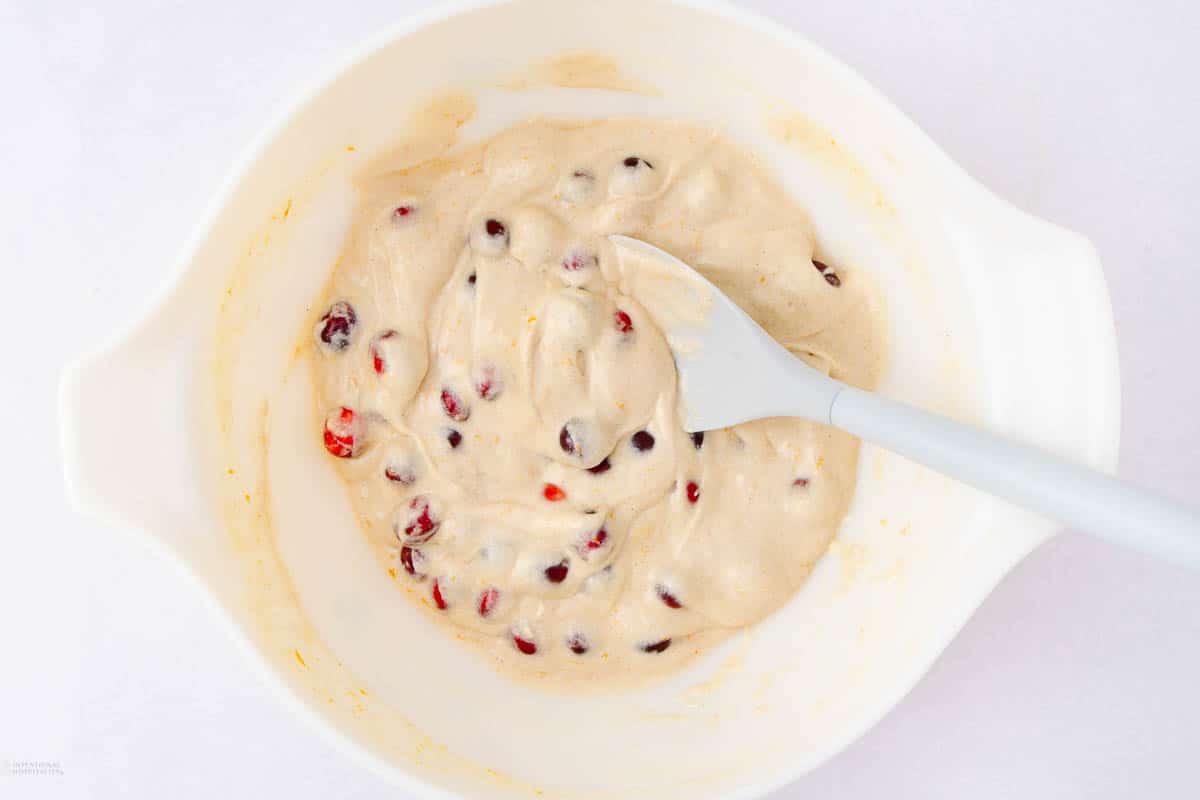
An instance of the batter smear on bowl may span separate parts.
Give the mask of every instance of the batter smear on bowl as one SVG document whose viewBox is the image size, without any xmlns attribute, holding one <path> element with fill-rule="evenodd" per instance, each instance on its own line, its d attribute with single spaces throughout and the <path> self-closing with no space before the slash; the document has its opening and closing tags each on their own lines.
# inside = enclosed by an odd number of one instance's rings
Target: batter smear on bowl
<svg viewBox="0 0 1200 800">
<path fill-rule="evenodd" d="M 694 264 L 787 347 L 845 381 L 873 388 L 882 355 L 881 314 L 868 280 L 827 254 L 814 258 L 815 237 L 802 207 L 770 177 L 757 159 L 715 132 L 688 124 L 642 118 L 583 122 L 533 120 L 442 158 L 364 180 L 357 222 L 313 320 L 314 334 L 305 346 L 317 385 L 315 442 L 323 442 L 367 530 L 400 585 L 440 619 L 513 671 L 614 681 L 671 670 L 724 636 L 769 614 L 793 596 L 835 535 L 854 492 L 858 444 L 851 436 L 799 420 L 765 420 L 700 434 L 683 431 L 671 351 L 646 309 L 665 295 L 623 274 L 606 237 L 616 232 L 644 239 Z"/>
</svg>

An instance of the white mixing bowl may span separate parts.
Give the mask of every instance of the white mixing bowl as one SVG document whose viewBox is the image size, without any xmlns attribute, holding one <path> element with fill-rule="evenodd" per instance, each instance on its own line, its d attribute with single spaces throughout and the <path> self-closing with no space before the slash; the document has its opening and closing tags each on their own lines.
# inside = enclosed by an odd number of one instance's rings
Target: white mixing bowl
<svg viewBox="0 0 1200 800">
<path fill-rule="evenodd" d="M 864 448 L 855 505 L 812 579 L 784 609 L 663 685 L 613 694 L 559 695 L 509 683 L 415 609 L 373 561 L 318 443 L 304 367 L 293 350 L 341 243 L 354 201 L 348 177 L 401 136 L 408 112 L 434 93 L 455 88 L 478 96 L 479 112 L 460 134 L 470 140 L 537 112 L 575 116 L 627 113 L 691 118 L 723 129 L 761 154 L 811 212 L 822 250 L 835 261 L 874 274 L 885 294 L 893 343 L 882 392 L 975 421 L 1106 471 L 1114 467 L 1118 433 L 1117 364 L 1109 301 L 1093 248 L 1078 236 L 1017 212 L 978 186 L 861 79 L 802 38 L 717 2 L 519 0 L 510 3 L 472 4 L 411 20 L 372 43 L 296 104 L 251 148 L 186 249 L 174 280 L 116 345 L 71 367 L 63 383 L 64 443 L 71 495 L 82 510 L 149 535 L 189 568 L 292 704 L 347 749 L 420 796 L 750 798 L 799 776 L 860 735 L 903 696 L 1010 566 L 1053 533 L 1055 527 L 869 446 Z M 567 51 L 599 52 L 658 94 L 540 86 L 498 89 L 533 63 Z M 145 432 L 132 450 L 118 421 L 129 395 L 141 398 Z"/>
</svg>

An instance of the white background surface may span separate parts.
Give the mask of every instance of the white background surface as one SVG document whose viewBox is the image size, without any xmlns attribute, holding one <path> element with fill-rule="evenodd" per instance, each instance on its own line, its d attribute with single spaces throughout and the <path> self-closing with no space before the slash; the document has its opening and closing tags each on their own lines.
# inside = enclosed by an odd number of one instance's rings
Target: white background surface
<svg viewBox="0 0 1200 800">
<path fill-rule="evenodd" d="M 171 797 L 397 798 L 398 792 L 352 765 L 286 711 L 254 674 L 195 592 L 139 541 L 78 518 L 65 506 L 57 448 L 56 382 L 63 363 L 136 312 L 164 273 L 231 162 L 276 106 L 344 49 L 425 2 L 385 0 L 348 4 L 305 0 L 173 2 L 126 0 L 88 11 L 61 0 L 0 0 L 0 267 L 7 287 L 0 336 L 6 361 L 0 397 L 6 455 L 0 470 L 4 546 L 0 559 L 0 760 L 58 760 L 65 777 L 0 777 L 0 798 Z M 1099 247 L 1111 287 L 1121 348 L 1124 399 L 1122 475 L 1185 499 L 1200 500 L 1199 258 L 1200 3 L 1163 1 L 978 0 L 971 2 L 745 0 L 745 4 L 803 32 L 865 75 L 970 171 L 1018 206 L 1088 234 Z M 775 798 L 1195 797 L 1200 791 L 1195 762 L 1200 733 L 1200 578 L 1068 533 L 1036 552 L 1004 582 L 911 695 L 866 738 Z M 138 447 L 138 408 L 132 403 L 126 420 L 130 447 Z"/>
</svg>

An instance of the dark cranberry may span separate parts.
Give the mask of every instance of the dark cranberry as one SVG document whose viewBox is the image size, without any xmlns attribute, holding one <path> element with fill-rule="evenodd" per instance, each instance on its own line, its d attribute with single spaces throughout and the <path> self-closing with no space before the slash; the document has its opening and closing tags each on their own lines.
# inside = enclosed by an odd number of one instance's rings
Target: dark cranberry
<svg viewBox="0 0 1200 800">
<path fill-rule="evenodd" d="M 389 368 L 388 362 L 384 351 L 385 349 L 383 343 L 398 336 L 398 333 L 394 330 L 388 330 L 377 335 L 372 339 L 369 348 L 372 359 L 374 371 L 378 374 L 384 374 Z"/>
<path fill-rule="evenodd" d="M 477 279 L 477 275 L 475 272 L 471 272 L 467 279 L 467 283 L 472 286 L 476 285 Z"/>
<path fill-rule="evenodd" d="M 394 217 L 399 218 L 407 217 L 415 213 L 415 208 L 410 205 L 403 205 L 395 208 L 393 213 Z"/>
<path fill-rule="evenodd" d="M 468 419 L 470 415 L 470 407 L 462 401 L 458 394 L 451 389 L 445 388 L 441 391 L 440 397 L 442 406 L 447 416 L 456 421 L 464 421 Z"/>
<path fill-rule="evenodd" d="M 424 496 L 418 495 L 409 502 L 409 513 L 405 521 L 405 526 L 402 530 L 404 542 L 411 544 L 419 544 L 427 541 L 435 535 L 440 525 L 440 521 L 433 515 L 428 499 Z"/>
<path fill-rule="evenodd" d="M 526 638 L 513 631 L 512 636 L 514 644 L 521 653 L 527 655 L 534 655 L 537 651 L 537 644 L 531 640 Z"/>
<path fill-rule="evenodd" d="M 494 219 L 488 219 L 485 224 L 485 229 L 488 236 L 495 237 L 505 237 L 507 234 L 506 226 L 498 220 Z"/>
<path fill-rule="evenodd" d="M 408 574 L 419 579 L 425 576 L 421 570 L 419 565 L 423 563 L 424 557 L 420 551 L 408 546 L 403 546 L 400 552 L 400 559 L 403 567 Z"/>
<path fill-rule="evenodd" d="M 478 612 L 481 617 L 489 617 L 499 601 L 500 593 L 497 588 L 491 587 L 482 592 L 479 597 L 478 604 Z"/>
<path fill-rule="evenodd" d="M 576 170 L 571 174 L 576 178 L 593 179 L 592 175 L 586 171 L 582 170 Z"/>
<path fill-rule="evenodd" d="M 832 286 L 837 287 L 841 285 L 841 281 L 838 275 L 831 272 L 824 273 L 824 278 L 827 283 Z"/>
<path fill-rule="evenodd" d="M 673 593 L 669 591 L 666 587 L 659 585 L 656 589 L 658 596 L 667 607 L 674 609 L 679 609 L 683 607 L 682 604 Z"/>
<path fill-rule="evenodd" d="M 544 572 L 546 579 L 552 583 L 562 583 L 567 577 L 569 570 L 569 562 L 565 559 L 560 562 L 545 568 Z"/>
<path fill-rule="evenodd" d="M 669 647 L 672 639 L 668 638 L 655 642 L 641 645 L 641 650 L 647 653 L 662 653 Z"/>
<path fill-rule="evenodd" d="M 575 450 L 575 443 L 567 426 L 563 426 L 560 432 L 559 438 L 560 448 L 565 452 L 569 454 L 573 454 Z"/>
<path fill-rule="evenodd" d="M 432 596 L 437 608 L 444 611 L 447 607 L 447 604 L 441 591 L 440 582 L 435 579 L 432 589 Z"/>
<path fill-rule="evenodd" d="M 646 430 L 642 430 L 635 433 L 631 440 L 633 447 L 639 451 L 647 451 L 652 449 L 655 444 L 655 437 Z"/>
<path fill-rule="evenodd" d="M 327 416 L 325 424 L 323 437 L 324 445 L 329 453 L 339 458 L 351 458 L 356 456 L 361 448 L 361 442 L 363 425 L 357 414 L 352 409 L 341 407 Z"/>
<path fill-rule="evenodd" d="M 581 634 L 576 633 L 569 636 L 567 640 L 567 645 L 571 652 L 577 655 L 582 655 L 588 652 L 589 646 L 587 638 Z"/>
<path fill-rule="evenodd" d="M 453 449 L 458 448 L 462 442 L 462 435 L 457 429 L 450 429 L 446 434 L 446 439 L 449 445 Z"/>
<path fill-rule="evenodd" d="M 623 165 L 628 168 L 636 168 L 643 164 L 647 167 L 653 169 L 653 165 L 649 162 L 637 156 L 631 156 L 624 159 Z"/>
<path fill-rule="evenodd" d="M 812 263 L 818 272 L 823 273 L 827 272 L 828 266 L 819 260 L 813 259 Z"/>
<path fill-rule="evenodd" d="M 336 351 L 343 351 L 349 347 L 353 332 L 357 324 L 357 316 L 353 307 L 345 301 L 336 301 L 321 318 L 319 325 L 319 337 L 322 343 Z"/>
<path fill-rule="evenodd" d="M 700 494 L 699 487 L 696 482 L 688 482 L 686 486 L 686 495 L 689 502 L 694 504 L 699 501 Z"/>
<path fill-rule="evenodd" d="M 415 472 L 411 467 L 393 464 L 389 464 L 384 471 L 385 477 L 390 481 L 404 485 L 410 485 L 416 482 L 416 476 Z"/>
<path fill-rule="evenodd" d="M 630 315 L 626 312 L 622 310 L 617 310 L 614 315 L 614 321 L 616 329 L 623 334 L 631 333 L 633 329 L 633 324 Z"/>
<path fill-rule="evenodd" d="M 696 450 L 702 449 L 705 435 L 703 431 L 691 433 L 690 437 Z"/>
<path fill-rule="evenodd" d="M 546 500 L 552 502 L 557 502 L 565 499 L 566 495 L 562 488 L 552 483 L 545 483 L 543 491 L 543 495 Z"/>
<path fill-rule="evenodd" d="M 593 474 L 602 474 L 606 472 L 611 468 L 611 464 L 609 458 L 605 457 L 602 461 L 594 466 L 587 469 L 587 471 Z"/>
</svg>

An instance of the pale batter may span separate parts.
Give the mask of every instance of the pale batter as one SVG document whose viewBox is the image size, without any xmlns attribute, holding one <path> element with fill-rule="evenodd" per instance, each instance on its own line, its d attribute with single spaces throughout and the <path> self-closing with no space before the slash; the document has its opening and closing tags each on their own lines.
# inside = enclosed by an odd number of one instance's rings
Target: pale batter
<svg viewBox="0 0 1200 800">
<path fill-rule="evenodd" d="M 872 387 L 881 357 L 879 313 L 867 284 L 855 271 L 814 260 L 814 236 L 804 212 L 752 156 L 707 129 L 677 122 L 622 119 L 581 123 L 529 121 L 469 150 L 367 180 L 357 224 L 314 321 L 311 355 L 327 450 L 339 465 L 362 523 L 400 584 L 466 638 L 482 643 L 503 667 L 605 682 L 668 669 L 732 630 L 760 620 L 791 597 L 829 544 L 853 495 L 858 445 L 852 436 L 799 420 L 766 420 L 690 436 L 681 427 L 672 354 L 637 295 L 637 280 L 622 282 L 607 234 L 620 233 L 644 239 L 696 266 L 789 348 L 848 383 Z"/>
</svg>

